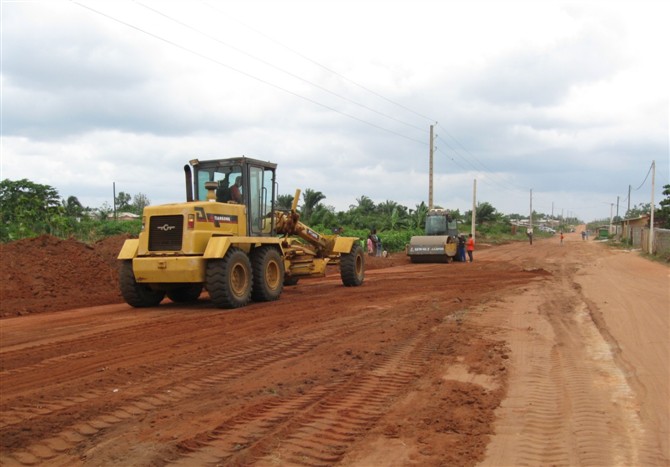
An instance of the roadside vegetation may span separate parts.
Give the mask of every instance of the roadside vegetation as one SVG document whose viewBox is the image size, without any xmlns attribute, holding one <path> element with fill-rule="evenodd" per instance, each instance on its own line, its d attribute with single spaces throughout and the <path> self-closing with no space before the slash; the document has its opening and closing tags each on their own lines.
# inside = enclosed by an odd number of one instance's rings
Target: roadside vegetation
<svg viewBox="0 0 670 467">
<path fill-rule="evenodd" d="M 144 207 L 150 205 L 150 200 L 142 192 L 133 196 L 123 192 L 118 193 L 112 207 L 106 203 L 97 208 L 84 207 L 74 195 L 63 199 L 52 186 L 38 184 L 25 179 L 14 181 L 6 179 L 0 182 L 0 203 L 2 207 L 0 227 L 0 242 L 6 242 L 48 234 L 62 238 L 73 237 L 88 244 L 105 237 L 122 234 L 137 236 L 141 228 L 141 219 L 119 220 L 114 216 L 120 213 L 141 214 Z M 428 206 L 424 203 L 409 208 L 390 200 L 377 203 L 363 194 L 347 211 L 336 211 L 334 207 L 323 204 L 326 197 L 322 192 L 308 188 L 303 193 L 298 208 L 303 222 L 322 233 L 341 232 L 345 235 L 366 239 L 371 230 L 375 228 L 383 243 L 383 248 L 390 252 L 403 251 L 412 236 L 423 234 Z M 526 240 L 525 228 L 517 225 L 517 221 L 528 217 L 520 214 L 502 214 L 488 202 L 480 202 L 476 209 L 476 234 L 478 241 L 492 244 Z M 584 222 L 576 218 L 561 219 L 533 211 L 533 225 L 551 223 L 555 232 L 566 231 Z M 451 214 L 459 223 L 459 232 L 466 234 L 471 231 L 471 211 L 462 212 L 455 210 Z M 666 185 L 664 193 L 665 197 L 655 214 L 668 223 L 670 207 L 670 185 Z M 292 194 L 280 194 L 278 198 L 278 208 L 290 210 L 293 199 Z M 534 235 L 539 238 L 553 236 L 554 232 L 536 229 Z M 588 224 L 591 228 L 609 224 L 609 219 Z M 638 206 L 631 210 L 631 214 L 644 210 L 646 206 Z"/>
</svg>

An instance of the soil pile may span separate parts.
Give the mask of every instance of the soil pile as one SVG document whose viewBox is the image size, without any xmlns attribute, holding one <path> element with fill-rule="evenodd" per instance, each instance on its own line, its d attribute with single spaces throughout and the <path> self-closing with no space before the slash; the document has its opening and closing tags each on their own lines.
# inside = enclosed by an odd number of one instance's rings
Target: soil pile
<svg viewBox="0 0 670 467">
<path fill-rule="evenodd" d="M 117 256 L 128 235 L 120 235 L 106 238 L 93 244 L 86 244 L 70 238 L 65 240 L 47 235 L 22 240 L 0 245 L 0 318 L 39 312 L 54 311 L 124 302 L 119 290 Z M 406 255 L 399 253 L 386 258 L 366 256 L 366 269 L 370 270 L 394 266 L 409 262 Z"/>
<path fill-rule="evenodd" d="M 5 317 L 45 311 L 55 311 L 79 307 L 117 303 L 122 301 L 118 285 L 118 269 L 116 257 L 123 243 L 128 236 L 124 235 L 106 238 L 92 245 L 85 244 L 73 239 L 62 240 L 52 236 L 46 235 L 22 240 L 0 245 L 0 317 Z"/>
</svg>

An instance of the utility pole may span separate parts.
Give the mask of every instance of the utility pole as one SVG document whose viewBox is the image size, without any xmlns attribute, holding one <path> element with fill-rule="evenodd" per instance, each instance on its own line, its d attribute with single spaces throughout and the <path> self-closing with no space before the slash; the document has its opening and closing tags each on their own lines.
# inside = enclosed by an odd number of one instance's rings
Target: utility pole
<svg viewBox="0 0 670 467">
<path fill-rule="evenodd" d="M 474 179 L 473 188 L 473 202 L 471 216 L 471 233 L 474 240 L 475 237 L 476 214 L 476 187 L 477 183 L 476 179 Z"/>
<path fill-rule="evenodd" d="M 618 195 L 617 197 L 617 202 L 616 215 L 617 219 L 619 216 L 619 201 L 620 197 Z"/>
<path fill-rule="evenodd" d="M 655 211 L 654 202 L 655 176 L 655 159 L 652 163 L 652 172 L 651 195 L 651 200 L 650 207 L 651 205 L 650 221 L 649 242 L 648 253 L 653 255 L 654 230 L 654 209 Z"/>
<path fill-rule="evenodd" d="M 113 182 L 113 206 L 114 220 L 117 220 L 116 203 L 116 197 L 115 182 Z"/>
<path fill-rule="evenodd" d="M 433 125 L 430 125 L 430 132 L 429 155 L 429 187 L 428 208 L 433 210 L 433 160 L 434 156 L 433 145 Z"/>
<path fill-rule="evenodd" d="M 629 238 L 630 230 L 629 224 L 630 222 L 628 219 L 628 215 L 630 211 L 631 193 L 631 185 L 629 184 L 628 192 L 627 205 L 627 210 L 625 216 L 626 220 L 625 221 L 625 227 L 624 238 Z M 630 237 L 631 245 L 632 243 L 632 234 Z"/>
<path fill-rule="evenodd" d="M 533 224 L 532 215 L 533 211 L 532 202 L 532 187 L 530 190 L 530 207 L 529 222 L 529 226 L 532 232 Z"/>
<path fill-rule="evenodd" d="M 530 246 L 531 244 L 532 246 L 533 238 L 533 230 L 532 215 L 533 211 L 532 204 L 532 187 L 530 190 L 530 205 L 529 222 L 529 226 L 526 233 L 529 239 Z"/>
<path fill-rule="evenodd" d="M 614 233 L 612 231 L 613 210 L 614 204 L 615 203 L 610 203 L 611 205 L 610 215 L 609 232 L 610 234 Z"/>
</svg>

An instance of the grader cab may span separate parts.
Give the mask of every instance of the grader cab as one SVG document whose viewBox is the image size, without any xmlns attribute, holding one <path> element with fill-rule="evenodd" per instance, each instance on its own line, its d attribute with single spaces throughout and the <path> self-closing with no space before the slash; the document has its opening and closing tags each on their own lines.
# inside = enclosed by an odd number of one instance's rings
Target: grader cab
<svg viewBox="0 0 670 467">
<path fill-rule="evenodd" d="M 364 279 L 364 256 L 358 238 L 319 234 L 301 222 L 297 211 L 298 189 L 290 212 L 278 210 L 276 204 L 277 189 L 276 164 L 246 157 L 201 161 L 194 159 L 184 167 L 186 186 L 186 202 L 145 207 L 142 218 L 142 230 L 138 238 L 126 240 L 118 257 L 120 261 L 120 288 L 125 301 L 135 307 L 157 306 L 166 295 L 174 302 L 187 302 L 196 300 L 205 288 L 216 307 L 235 308 L 246 305 L 250 300 L 269 301 L 279 299 L 284 285 L 295 284 L 300 278 L 325 276 L 327 265 L 339 264 L 342 283 L 346 286 L 360 286 Z"/>
</svg>

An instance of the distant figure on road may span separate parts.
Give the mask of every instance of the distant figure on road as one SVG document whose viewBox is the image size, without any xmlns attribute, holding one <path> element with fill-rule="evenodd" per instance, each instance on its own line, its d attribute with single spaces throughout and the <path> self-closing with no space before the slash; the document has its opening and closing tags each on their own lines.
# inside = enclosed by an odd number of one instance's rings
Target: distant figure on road
<svg viewBox="0 0 670 467">
<path fill-rule="evenodd" d="M 583 242 L 586 238 L 586 231 L 582 231 L 581 234 L 581 235 Z"/>
<path fill-rule="evenodd" d="M 475 245 L 475 241 L 472 235 L 473 234 L 469 234 L 467 242 L 467 253 L 469 258 L 469 262 L 473 262 L 473 253 Z"/>
<path fill-rule="evenodd" d="M 560 245 L 562 245 L 563 244 L 564 236 L 563 232 L 561 230 L 560 235 Z"/>
<path fill-rule="evenodd" d="M 530 245 L 532 245 L 533 235 L 533 231 L 532 227 L 529 227 L 526 232 L 529 239 Z"/>
</svg>

